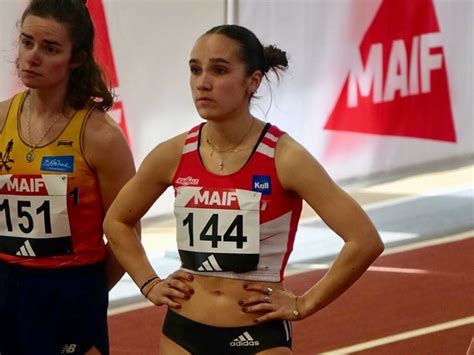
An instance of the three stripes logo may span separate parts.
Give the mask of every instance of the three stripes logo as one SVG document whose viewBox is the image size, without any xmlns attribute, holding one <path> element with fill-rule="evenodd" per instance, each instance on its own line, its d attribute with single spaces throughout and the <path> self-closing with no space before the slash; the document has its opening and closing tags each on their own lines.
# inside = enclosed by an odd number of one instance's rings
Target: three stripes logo
<svg viewBox="0 0 474 355">
<path fill-rule="evenodd" d="M 260 345 L 258 340 L 254 340 L 250 334 L 246 331 L 238 337 L 231 341 L 229 345 L 232 347 L 241 347 L 256 346 Z"/>
<path fill-rule="evenodd" d="M 198 271 L 206 271 L 210 272 L 213 271 L 223 271 L 222 269 L 218 263 L 214 255 L 212 254 L 206 259 L 198 269 Z"/>
<path fill-rule="evenodd" d="M 28 239 L 20 248 L 18 252 L 15 254 L 18 256 L 36 256 L 36 255 Z"/>
</svg>

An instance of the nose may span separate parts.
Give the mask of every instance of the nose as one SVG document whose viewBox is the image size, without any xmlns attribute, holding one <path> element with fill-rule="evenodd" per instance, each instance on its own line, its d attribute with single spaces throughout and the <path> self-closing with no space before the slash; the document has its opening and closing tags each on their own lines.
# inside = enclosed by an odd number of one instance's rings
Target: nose
<svg viewBox="0 0 474 355">
<path fill-rule="evenodd" d="M 39 51 L 36 47 L 27 52 L 26 57 L 26 61 L 28 65 L 32 67 L 37 66 L 40 64 L 41 60 L 39 52 Z"/>
<path fill-rule="evenodd" d="M 212 81 L 210 77 L 210 76 L 205 73 L 201 73 L 196 80 L 196 88 L 201 91 L 206 91 L 211 90 L 212 86 Z"/>
</svg>

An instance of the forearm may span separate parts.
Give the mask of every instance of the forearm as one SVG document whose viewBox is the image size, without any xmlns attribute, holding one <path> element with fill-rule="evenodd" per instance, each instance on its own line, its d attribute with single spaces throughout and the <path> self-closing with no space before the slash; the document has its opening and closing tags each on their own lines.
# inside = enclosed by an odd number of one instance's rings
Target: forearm
<svg viewBox="0 0 474 355">
<path fill-rule="evenodd" d="M 304 318 L 323 308 L 334 300 L 347 290 L 367 269 L 370 265 L 380 254 L 383 250 L 383 245 L 380 240 L 375 240 L 369 243 L 346 242 L 331 267 L 321 280 L 318 282 L 302 296 L 298 298 L 298 307 Z"/>
<path fill-rule="evenodd" d="M 113 264 L 115 260 L 123 270 L 127 272 L 138 286 L 141 285 L 155 273 L 148 259 L 136 229 L 131 226 L 115 221 L 107 221 L 104 225 L 104 231 L 108 240 L 108 246 L 111 252 L 112 257 L 110 261 L 111 273 L 110 285 L 113 280 L 112 278 L 118 276 L 117 270 Z"/>
</svg>

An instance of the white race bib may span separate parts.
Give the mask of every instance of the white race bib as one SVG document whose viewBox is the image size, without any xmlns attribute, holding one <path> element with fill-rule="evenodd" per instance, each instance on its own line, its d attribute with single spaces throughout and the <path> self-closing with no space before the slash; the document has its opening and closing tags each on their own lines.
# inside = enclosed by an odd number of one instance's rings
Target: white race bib
<svg viewBox="0 0 474 355">
<path fill-rule="evenodd" d="M 71 234 L 67 209 L 67 175 L 44 174 L 46 175 L 0 175 L 0 251 L 11 253 L 10 248 L 16 249 L 16 244 L 29 240 L 28 246 L 34 244 L 40 249 L 51 249 L 57 251 L 38 250 L 34 247 L 24 255 L 21 251 L 15 252 L 16 255 L 31 256 L 47 255 L 68 252 L 58 250 L 58 245 L 52 239 L 66 238 L 70 239 Z M 48 239 L 47 243 L 40 242 Z"/>
<path fill-rule="evenodd" d="M 250 263 L 256 268 L 255 259 L 258 263 L 258 257 L 260 249 L 260 231 L 259 210 L 261 193 L 239 189 L 223 189 L 219 188 L 209 189 L 198 187 L 181 186 L 176 189 L 175 212 L 177 224 L 177 241 L 184 268 L 185 267 L 201 271 L 224 271 L 235 268 L 232 264 L 254 260 Z M 206 267 L 209 256 L 212 267 Z M 242 265 L 238 265 L 237 269 L 241 272 Z"/>
</svg>

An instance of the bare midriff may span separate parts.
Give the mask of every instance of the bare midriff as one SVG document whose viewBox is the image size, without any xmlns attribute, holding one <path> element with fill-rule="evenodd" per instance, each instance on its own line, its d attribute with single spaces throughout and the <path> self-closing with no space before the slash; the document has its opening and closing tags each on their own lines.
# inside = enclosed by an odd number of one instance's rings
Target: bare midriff
<svg viewBox="0 0 474 355">
<path fill-rule="evenodd" d="M 204 324 L 222 327 L 230 327 L 250 325 L 255 324 L 253 321 L 264 313 L 246 313 L 242 311 L 242 307 L 238 302 L 253 295 L 258 295 L 263 296 L 264 293 L 244 290 L 244 285 L 256 283 L 265 287 L 270 287 L 274 290 L 280 290 L 284 288 L 281 282 L 270 282 L 239 280 L 198 275 L 194 275 L 194 280 L 188 284 L 196 291 L 189 300 L 179 300 L 181 308 L 172 310 L 185 317 Z"/>
</svg>

